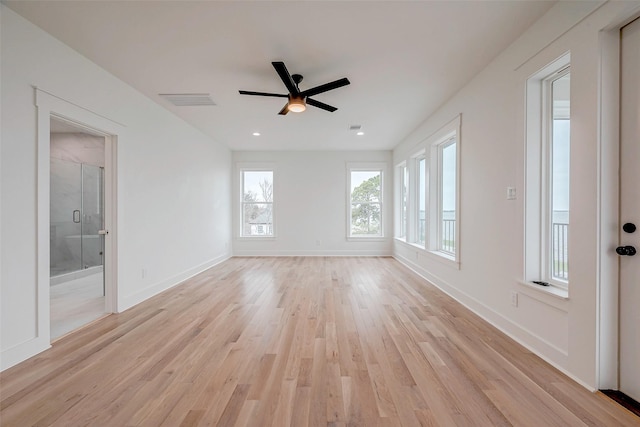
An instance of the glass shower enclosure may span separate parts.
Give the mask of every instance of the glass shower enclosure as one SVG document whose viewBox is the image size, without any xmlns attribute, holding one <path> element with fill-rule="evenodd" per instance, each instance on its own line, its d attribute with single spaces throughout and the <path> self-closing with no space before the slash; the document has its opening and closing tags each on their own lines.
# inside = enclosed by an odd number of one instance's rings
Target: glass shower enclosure
<svg viewBox="0 0 640 427">
<path fill-rule="evenodd" d="M 97 232 L 103 228 L 104 214 L 104 171 L 102 167 L 79 163 L 55 158 L 51 158 L 50 199 L 51 208 L 50 213 L 50 277 L 53 278 L 87 270 L 86 273 L 95 272 L 102 272 L 104 247 L 103 236 Z"/>
</svg>

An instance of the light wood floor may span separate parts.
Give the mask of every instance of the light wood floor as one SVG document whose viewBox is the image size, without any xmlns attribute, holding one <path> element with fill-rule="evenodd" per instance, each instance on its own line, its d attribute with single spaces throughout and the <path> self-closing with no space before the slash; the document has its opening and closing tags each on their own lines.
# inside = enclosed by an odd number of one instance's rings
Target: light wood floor
<svg viewBox="0 0 640 427">
<path fill-rule="evenodd" d="M 122 314 L 110 316 L 59 340 L 51 349 L 1 374 L 1 426 L 180 426 L 203 425 L 238 426 L 505 426 L 640 426 L 640 419 L 598 393 L 592 394 L 542 361 L 390 258 L 317 258 L 234 258 Z"/>
</svg>

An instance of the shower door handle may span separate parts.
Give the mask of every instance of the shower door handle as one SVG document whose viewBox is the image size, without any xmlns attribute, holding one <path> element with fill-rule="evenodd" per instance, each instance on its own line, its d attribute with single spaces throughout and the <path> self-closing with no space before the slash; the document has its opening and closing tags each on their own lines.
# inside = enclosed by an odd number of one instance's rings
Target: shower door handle
<svg viewBox="0 0 640 427">
<path fill-rule="evenodd" d="M 80 223 L 80 210 L 74 210 L 73 213 L 73 222 L 76 223 Z"/>
</svg>

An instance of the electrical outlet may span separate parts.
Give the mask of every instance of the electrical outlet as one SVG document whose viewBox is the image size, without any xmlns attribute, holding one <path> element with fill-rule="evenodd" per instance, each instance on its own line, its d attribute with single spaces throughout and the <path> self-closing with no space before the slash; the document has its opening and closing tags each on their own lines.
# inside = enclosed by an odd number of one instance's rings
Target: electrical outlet
<svg viewBox="0 0 640 427">
<path fill-rule="evenodd" d="M 515 200 L 516 198 L 516 188 L 514 187 L 507 187 L 507 200 Z"/>
<path fill-rule="evenodd" d="M 514 291 L 512 291 L 511 294 L 511 305 L 515 307 L 519 306 L 518 305 L 518 293 Z"/>
<path fill-rule="evenodd" d="M 141 270 L 141 278 L 144 279 L 146 278 L 147 273 L 146 268 L 143 267 Z"/>
<path fill-rule="evenodd" d="M 321 246 L 321 242 L 322 243 L 320 239 L 317 239 L 316 242 L 316 246 Z"/>
</svg>

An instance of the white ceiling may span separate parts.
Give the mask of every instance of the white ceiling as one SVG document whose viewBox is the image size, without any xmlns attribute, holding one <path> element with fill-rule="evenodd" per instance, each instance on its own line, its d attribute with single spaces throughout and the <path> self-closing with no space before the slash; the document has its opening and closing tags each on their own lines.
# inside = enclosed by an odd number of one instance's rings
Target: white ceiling
<svg viewBox="0 0 640 427">
<path fill-rule="evenodd" d="M 360 1 L 200 2 L 184 1 L 5 1 L 8 6 L 161 105 L 233 150 L 387 150 L 395 146 L 552 6 L 552 1 L 396 1 L 376 2 Z M 304 75 L 301 90 L 344 77 L 350 78 L 351 85 L 318 95 L 314 99 L 338 107 L 337 112 L 331 113 L 312 107 L 299 114 L 277 115 L 287 99 L 244 96 L 238 94 L 238 89 L 282 93 L 287 91 L 270 63 L 279 60 L 284 61 L 290 72 Z M 210 93 L 217 106 L 176 107 L 159 97 L 158 93 L 204 93 Z M 354 124 L 362 125 L 365 136 L 357 136 L 348 127 Z"/>
</svg>

